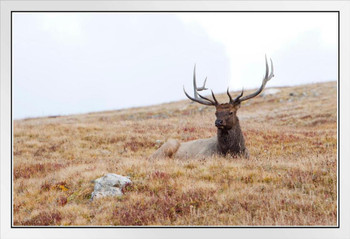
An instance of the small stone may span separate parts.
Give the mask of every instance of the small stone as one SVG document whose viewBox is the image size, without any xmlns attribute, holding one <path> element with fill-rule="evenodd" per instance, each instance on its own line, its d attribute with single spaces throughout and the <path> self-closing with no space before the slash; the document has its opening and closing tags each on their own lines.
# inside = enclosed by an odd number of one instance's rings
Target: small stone
<svg viewBox="0 0 350 239">
<path fill-rule="evenodd" d="M 163 140 L 159 140 L 159 139 L 155 141 L 156 146 L 159 146 L 165 142 Z"/>
<path fill-rule="evenodd" d="M 95 183 L 94 187 L 94 191 L 92 192 L 91 199 L 109 196 L 121 196 L 123 195 L 122 190 L 127 184 L 131 184 L 131 180 L 127 177 L 111 173 L 109 173 L 104 176 L 92 181 L 94 183 Z"/>
</svg>

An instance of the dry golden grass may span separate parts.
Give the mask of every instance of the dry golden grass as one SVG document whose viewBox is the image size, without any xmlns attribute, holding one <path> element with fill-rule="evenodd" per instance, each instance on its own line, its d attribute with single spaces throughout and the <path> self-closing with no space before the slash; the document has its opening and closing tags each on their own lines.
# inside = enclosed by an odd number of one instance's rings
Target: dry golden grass
<svg viewBox="0 0 350 239">
<path fill-rule="evenodd" d="M 243 104 L 238 113 L 251 159 L 224 157 L 216 157 L 205 159 L 179 160 L 170 159 L 148 160 L 148 156 L 159 147 L 159 140 L 165 142 L 169 137 L 185 141 L 216 135 L 214 108 L 191 103 L 187 100 L 154 106 L 90 114 L 18 120 L 14 121 L 13 174 L 13 209 L 14 225 L 201 225 L 336 225 L 337 221 L 337 94 L 335 82 L 282 88 L 276 95 L 260 96 Z M 129 176 L 134 183 L 125 189 L 125 195 L 120 198 L 106 198 L 90 201 L 93 184 L 89 182 L 109 172 Z M 227 96 L 221 95 L 218 99 L 225 102 Z"/>
</svg>

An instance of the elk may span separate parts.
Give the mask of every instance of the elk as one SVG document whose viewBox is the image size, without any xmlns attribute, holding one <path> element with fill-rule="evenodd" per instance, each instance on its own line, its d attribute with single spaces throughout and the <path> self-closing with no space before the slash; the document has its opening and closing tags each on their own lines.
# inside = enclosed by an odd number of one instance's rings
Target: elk
<svg viewBox="0 0 350 239">
<path fill-rule="evenodd" d="M 211 138 L 194 140 L 192 141 L 180 143 L 178 140 L 170 139 L 160 147 L 157 151 L 152 154 L 150 158 L 174 157 L 177 158 L 204 158 L 216 155 L 221 155 L 242 156 L 249 159 L 249 154 L 245 144 L 244 138 L 237 115 L 237 111 L 243 101 L 249 100 L 259 95 L 265 87 L 267 82 L 274 76 L 272 59 L 271 62 L 271 72 L 269 72 L 269 68 L 267 60 L 265 55 L 266 72 L 261 85 L 259 89 L 253 93 L 245 96 L 243 96 L 243 88 L 239 95 L 233 99 L 229 92 L 229 87 L 227 90 L 227 94 L 230 102 L 221 104 L 218 102 L 212 90 L 211 91 L 212 99 L 205 97 L 198 93 L 197 91 L 206 90 L 205 85 L 206 79 L 202 87 L 196 87 L 196 73 L 194 68 L 193 80 L 194 92 L 194 97 L 191 97 L 186 91 L 184 87 L 183 89 L 185 94 L 191 101 L 208 106 L 216 106 L 215 116 L 216 115 L 215 125 L 217 128 L 217 135 Z"/>
</svg>

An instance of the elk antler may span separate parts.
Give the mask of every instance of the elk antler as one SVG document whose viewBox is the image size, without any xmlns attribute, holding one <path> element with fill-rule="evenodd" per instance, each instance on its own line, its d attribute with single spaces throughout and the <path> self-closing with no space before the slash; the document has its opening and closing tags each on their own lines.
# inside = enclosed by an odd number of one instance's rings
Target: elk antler
<svg viewBox="0 0 350 239">
<path fill-rule="evenodd" d="M 235 101 L 237 104 L 237 100 L 241 97 L 243 96 L 243 88 L 242 90 L 240 94 L 241 95 L 239 95 L 234 99 L 233 100 L 229 92 L 229 86 L 227 89 L 227 95 L 229 96 L 230 102 L 228 103 L 232 104 L 235 104 Z"/>
<path fill-rule="evenodd" d="M 259 89 L 255 92 L 249 95 L 242 97 L 243 95 L 243 88 L 241 94 L 238 96 L 233 100 L 232 99 L 231 95 L 230 97 L 228 90 L 227 93 L 230 98 L 230 103 L 233 104 L 238 104 L 244 101 L 255 97 L 261 93 L 265 87 L 267 82 L 273 77 L 274 77 L 274 73 L 273 64 L 272 60 L 270 58 L 271 64 L 271 73 L 269 73 L 269 68 L 266 56 L 265 54 L 266 71 L 265 76 L 263 79 L 262 84 Z"/>
<path fill-rule="evenodd" d="M 194 68 L 193 80 L 194 92 L 194 98 L 188 95 L 183 86 L 183 88 L 185 95 L 191 100 L 201 104 L 208 105 L 214 105 L 214 106 L 219 104 L 216 99 L 213 92 L 211 90 L 214 101 L 203 96 L 198 93 L 198 91 L 207 90 L 207 88 L 205 88 L 205 86 L 207 78 L 206 78 L 202 87 L 197 87 L 196 82 L 196 75 L 195 70 L 196 72 L 196 65 Z"/>
</svg>

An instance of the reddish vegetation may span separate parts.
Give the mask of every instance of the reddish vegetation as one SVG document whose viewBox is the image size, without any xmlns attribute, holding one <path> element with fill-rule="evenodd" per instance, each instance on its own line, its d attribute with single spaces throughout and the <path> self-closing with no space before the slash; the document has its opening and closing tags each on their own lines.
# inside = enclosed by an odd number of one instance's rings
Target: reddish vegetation
<svg viewBox="0 0 350 239">
<path fill-rule="evenodd" d="M 58 212 L 40 212 L 39 215 L 35 216 L 29 220 L 26 220 L 23 224 L 23 225 L 34 226 L 42 226 L 55 225 L 59 224 L 62 218 L 61 219 L 61 214 Z"/>
<path fill-rule="evenodd" d="M 188 192 L 184 192 L 180 194 L 176 192 L 174 188 L 170 187 L 165 187 L 162 191 L 158 191 L 156 195 L 153 191 L 142 193 L 149 194 L 147 198 L 144 202 L 136 201 L 126 207 L 117 206 L 113 212 L 112 219 L 115 225 L 142 225 L 146 224 L 150 225 L 163 221 L 170 223 L 174 223 L 178 217 L 186 217 L 191 215 L 191 212 L 195 211 L 199 208 L 205 208 L 206 204 L 214 203 L 215 198 L 211 195 L 215 194 L 215 190 L 193 190 Z"/>
<path fill-rule="evenodd" d="M 58 170 L 65 166 L 61 165 L 63 164 L 55 163 L 34 163 L 36 164 L 24 165 L 22 164 L 14 167 L 14 179 L 22 178 L 26 178 L 27 179 L 36 175 L 37 174 L 44 174 Z"/>
</svg>

